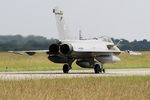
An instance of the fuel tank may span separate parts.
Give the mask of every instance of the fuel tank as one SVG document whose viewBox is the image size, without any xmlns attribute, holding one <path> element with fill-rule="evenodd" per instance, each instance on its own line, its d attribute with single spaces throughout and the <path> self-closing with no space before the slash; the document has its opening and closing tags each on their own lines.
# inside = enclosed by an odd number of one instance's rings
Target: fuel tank
<svg viewBox="0 0 150 100">
<path fill-rule="evenodd" d="M 55 63 L 67 63 L 67 59 L 68 58 L 57 55 L 49 55 L 48 58 L 49 60 Z"/>
<path fill-rule="evenodd" d="M 84 60 L 80 59 L 76 61 L 76 64 L 81 67 L 84 68 L 92 68 L 91 64 L 90 66 L 90 61 L 88 60 Z"/>
<path fill-rule="evenodd" d="M 120 61 L 120 58 L 119 57 L 112 54 L 110 55 L 102 55 L 98 57 L 94 58 L 97 60 L 102 63 L 114 63 Z"/>
</svg>

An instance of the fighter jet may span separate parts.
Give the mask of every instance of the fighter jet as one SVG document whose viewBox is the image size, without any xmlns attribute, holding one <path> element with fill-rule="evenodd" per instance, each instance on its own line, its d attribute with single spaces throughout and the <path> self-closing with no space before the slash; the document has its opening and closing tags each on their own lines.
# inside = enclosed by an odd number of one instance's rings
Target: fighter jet
<svg viewBox="0 0 150 100">
<path fill-rule="evenodd" d="M 58 32 L 59 38 L 59 42 L 54 44 L 52 44 L 50 45 L 48 50 L 40 50 L 34 51 L 36 50 L 30 51 L 10 51 L 16 53 L 20 53 L 24 52 L 30 55 L 33 55 L 38 52 L 46 52 L 48 55 L 48 59 L 53 62 L 56 63 L 63 63 L 63 71 L 64 73 L 68 73 L 72 68 L 72 63 L 75 62 L 76 62 L 77 65 L 83 68 L 93 68 L 95 73 L 105 73 L 105 68 L 104 70 L 103 64 L 108 63 L 114 63 L 118 61 L 120 61 L 120 59 L 118 56 L 121 52 L 119 48 L 115 45 L 111 39 L 112 38 L 106 37 L 104 36 L 99 38 L 93 39 L 73 39 L 72 32 L 71 34 L 68 28 L 68 27 L 65 22 L 64 15 L 63 11 L 62 11 L 57 7 L 56 6 L 53 10 L 54 15 L 55 14 Z"/>
</svg>

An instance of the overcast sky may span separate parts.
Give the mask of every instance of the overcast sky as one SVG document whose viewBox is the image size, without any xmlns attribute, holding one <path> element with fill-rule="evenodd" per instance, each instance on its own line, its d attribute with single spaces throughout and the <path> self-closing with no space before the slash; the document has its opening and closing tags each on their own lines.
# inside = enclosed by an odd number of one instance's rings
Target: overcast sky
<svg viewBox="0 0 150 100">
<path fill-rule="evenodd" d="M 99 37 L 104 35 L 116 38 L 124 38 L 130 40 L 135 40 L 133 39 L 141 40 L 145 38 L 146 39 L 150 40 L 150 0 L 0 0 L 0 35 L 9 35 L 20 34 L 25 36 L 30 35 L 39 35 L 51 38 L 51 37 L 56 38 L 58 37 L 57 32 L 55 17 L 53 13 L 52 14 L 52 10 L 56 5 L 64 11 L 66 21 L 70 29 L 73 36 L 78 37 L 79 30 L 81 29 L 82 31 L 82 36 L 85 37 Z"/>
</svg>

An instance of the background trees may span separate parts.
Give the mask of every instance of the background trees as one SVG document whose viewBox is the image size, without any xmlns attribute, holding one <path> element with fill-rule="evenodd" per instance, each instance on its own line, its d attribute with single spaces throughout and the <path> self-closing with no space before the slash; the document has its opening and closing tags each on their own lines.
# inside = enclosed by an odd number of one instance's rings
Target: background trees
<svg viewBox="0 0 150 100">
<path fill-rule="evenodd" d="M 20 35 L 10 36 L 12 35 L 8 35 L 6 36 L 0 36 L 0 51 L 6 51 L 23 50 L 40 50 L 38 49 L 43 50 L 48 49 L 50 44 L 58 42 L 58 40 L 54 39 L 48 39 L 44 37 L 40 36 L 35 36 L 31 35 L 31 36 L 24 37 Z M 129 40 L 122 39 L 121 43 L 120 43 L 119 47 L 121 50 L 125 50 L 142 51 L 150 51 L 150 41 L 146 40 L 146 39 L 139 41 L 135 40 L 131 42 L 127 41 Z M 112 40 L 113 40 L 115 44 L 116 43 L 120 40 L 118 39 L 116 39 L 112 38 Z"/>
</svg>

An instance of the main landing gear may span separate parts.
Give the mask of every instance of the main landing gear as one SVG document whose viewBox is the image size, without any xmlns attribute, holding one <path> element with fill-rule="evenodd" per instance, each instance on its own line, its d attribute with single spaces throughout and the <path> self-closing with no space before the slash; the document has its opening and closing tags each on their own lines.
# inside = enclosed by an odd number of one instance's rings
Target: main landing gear
<svg viewBox="0 0 150 100">
<path fill-rule="evenodd" d="M 105 73 L 105 68 L 104 70 L 103 65 L 99 63 L 94 62 L 92 63 L 91 64 L 91 68 L 94 68 L 95 75 L 96 74 L 101 73 Z M 64 73 L 68 73 L 71 68 L 72 70 L 71 64 L 72 66 L 72 62 L 68 63 L 67 63 L 63 65 L 63 71 Z M 92 67 L 92 66 L 93 66 L 94 67 Z"/>
<path fill-rule="evenodd" d="M 96 64 L 94 66 L 94 70 L 95 74 L 101 73 L 105 73 L 105 70 L 102 65 Z"/>
<path fill-rule="evenodd" d="M 64 64 L 63 67 L 63 71 L 64 73 L 68 73 L 71 68 L 72 67 L 68 64 Z"/>
</svg>

